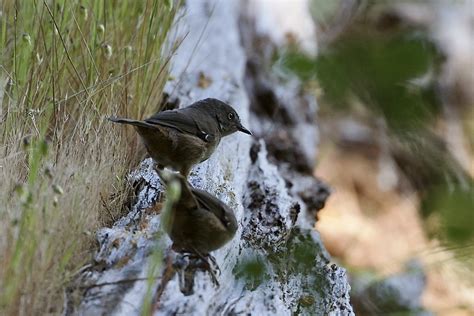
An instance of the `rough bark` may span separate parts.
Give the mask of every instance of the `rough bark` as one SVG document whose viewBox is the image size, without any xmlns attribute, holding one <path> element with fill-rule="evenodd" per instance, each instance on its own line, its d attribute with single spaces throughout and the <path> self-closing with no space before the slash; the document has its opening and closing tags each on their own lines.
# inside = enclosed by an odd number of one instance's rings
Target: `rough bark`
<svg viewBox="0 0 474 316">
<path fill-rule="evenodd" d="M 317 232 L 313 228 L 315 217 L 313 211 L 320 209 L 329 193 L 328 189 L 312 176 L 317 137 L 316 114 L 316 102 L 304 95 L 297 79 L 282 81 L 272 75 L 268 67 L 268 55 L 258 49 L 273 50 L 271 43 L 253 30 L 252 18 L 242 9 L 243 1 L 186 1 L 186 13 L 178 24 L 179 36 L 187 35 L 172 62 L 171 75 L 178 79 L 168 84 L 166 90 L 172 100 L 178 100 L 182 107 L 205 97 L 215 97 L 232 104 L 240 115 L 244 124 L 256 133 L 256 138 L 235 134 L 224 139 L 212 157 L 192 170 L 190 181 L 194 186 L 208 191 L 233 207 L 240 228 L 232 241 L 214 254 L 221 271 L 219 288 L 213 285 L 208 273 L 196 272 L 193 295 L 183 296 L 176 276 L 169 281 L 160 298 L 156 315 L 230 315 L 240 313 L 255 315 L 328 314 L 340 315 L 353 314 L 349 300 L 349 288 L 344 269 L 331 263 Z M 83 315 L 99 315 L 103 314 L 140 315 L 147 288 L 147 281 L 124 282 L 120 281 L 146 278 L 150 268 L 150 253 L 154 248 L 168 249 L 170 242 L 166 236 L 158 236 L 160 217 L 152 211 L 154 203 L 160 199 L 163 188 L 154 170 L 152 161 L 148 158 L 130 176 L 130 181 L 137 183 L 137 199 L 130 212 L 110 228 L 102 228 L 97 235 L 100 249 L 94 259 L 103 268 L 84 272 L 82 278 L 87 285 L 110 283 L 110 285 L 91 286 L 85 291 L 79 308 L 71 313 Z M 163 276 L 156 278 L 152 287 L 156 292 Z M 164 263 L 156 274 L 163 273 Z"/>
</svg>

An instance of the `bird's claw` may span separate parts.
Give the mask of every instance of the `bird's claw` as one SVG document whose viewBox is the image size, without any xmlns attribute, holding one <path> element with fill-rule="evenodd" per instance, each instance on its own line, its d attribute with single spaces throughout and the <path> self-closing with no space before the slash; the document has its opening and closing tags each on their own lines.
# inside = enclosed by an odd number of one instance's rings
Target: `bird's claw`
<svg viewBox="0 0 474 316">
<path fill-rule="evenodd" d="M 221 273 L 221 270 L 216 260 L 213 256 L 209 254 L 207 257 L 209 266 L 209 269 L 213 269 L 217 272 L 220 277 Z"/>
</svg>

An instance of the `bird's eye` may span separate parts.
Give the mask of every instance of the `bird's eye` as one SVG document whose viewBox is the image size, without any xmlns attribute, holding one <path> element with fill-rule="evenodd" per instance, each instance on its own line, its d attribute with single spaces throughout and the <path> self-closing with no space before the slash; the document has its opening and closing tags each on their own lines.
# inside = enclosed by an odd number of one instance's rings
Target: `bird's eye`
<svg viewBox="0 0 474 316">
<path fill-rule="evenodd" d="M 229 113 L 228 115 L 228 119 L 231 120 L 235 119 L 234 118 L 234 114 L 233 113 Z"/>
</svg>

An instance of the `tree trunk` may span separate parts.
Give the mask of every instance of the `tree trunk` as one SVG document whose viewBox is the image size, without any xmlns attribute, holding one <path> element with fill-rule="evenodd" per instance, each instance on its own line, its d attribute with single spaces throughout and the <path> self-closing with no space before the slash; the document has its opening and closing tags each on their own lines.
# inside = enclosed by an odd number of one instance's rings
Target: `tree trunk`
<svg viewBox="0 0 474 316">
<path fill-rule="evenodd" d="M 293 78 L 279 79 L 269 67 L 275 46 L 267 35 L 255 32 L 256 18 L 248 9 L 249 3 L 241 1 L 223 1 L 187 0 L 185 6 L 186 12 L 177 24 L 177 38 L 186 37 L 172 60 L 171 75 L 176 79 L 168 83 L 165 89 L 171 100 L 177 100 L 182 107 L 207 97 L 214 97 L 229 103 L 237 110 L 244 124 L 254 132 L 255 138 L 240 133 L 224 138 L 213 156 L 207 161 L 195 167 L 190 176 L 192 185 L 210 192 L 233 208 L 239 223 L 238 232 L 231 242 L 213 254 L 222 272 L 218 276 L 220 287 L 213 286 L 208 273 L 197 272 L 194 277 L 194 293 L 186 296 L 181 293 L 177 275 L 170 279 L 165 288 L 162 274 L 167 265 L 164 261 L 157 270 L 151 294 L 159 299 L 154 314 L 159 315 L 231 315 L 239 313 L 250 315 L 330 314 L 339 315 L 353 314 L 349 299 L 349 286 L 343 269 L 332 263 L 314 227 L 315 212 L 322 207 L 329 192 L 326 186 L 312 176 L 318 133 L 315 119 L 317 106 L 313 98 L 304 94 L 298 81 Z M 84 284 L 89 284 L 78 309 L 70 314 L 91 315 L 111 314 L 122 315 L 137 315 L 141 313 L 148 286 L 146 278 L 151 268 L 151 253 L 157 246 L 166 249 L 170 243 L 167 236 L 158 237 L 160 217 L 151 210 L 163 190 L 150 159 L 146 159 L 130 176 L 131 181 L 141 184 L 138 189 L 136 202 L 129 213 L 114 224 L 112 228 L 103 228 L 98 233 L 99 250 L 94 260 L 104 268 L 100 271 L 85 271 L 82 276 Z M 159 296 L 155 292 L 159 289 L 163 290 Z"/>
</svg>

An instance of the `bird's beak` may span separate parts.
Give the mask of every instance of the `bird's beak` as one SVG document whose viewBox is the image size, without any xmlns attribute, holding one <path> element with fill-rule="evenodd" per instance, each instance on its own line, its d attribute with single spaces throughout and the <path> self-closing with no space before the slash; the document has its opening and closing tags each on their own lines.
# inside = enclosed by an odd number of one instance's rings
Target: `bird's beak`
<svg viewBox="0 0 474 316">
<path fill-rule="evenodd" d="M 247 134 L 252 135 L 252 133 L 247 129 L 240 124 L 237 127 L 238 130 L 242 132 Z"/>
</svg>

